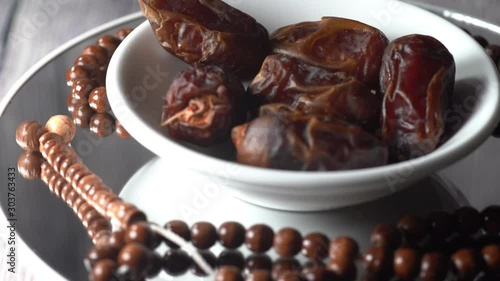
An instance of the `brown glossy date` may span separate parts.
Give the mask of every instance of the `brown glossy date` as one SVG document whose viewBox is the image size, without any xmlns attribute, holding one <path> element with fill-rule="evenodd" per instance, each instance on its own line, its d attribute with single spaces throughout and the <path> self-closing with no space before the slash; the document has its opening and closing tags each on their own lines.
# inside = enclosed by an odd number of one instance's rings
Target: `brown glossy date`
<svg viewBox="0 0 500 281">
<path fill-rule="evenodd" d="M 179 73 L 174 80 L 165 96 L 162 119 L 162 126 L 167 126 L 170 137 L 200 145 L 209 145 L 228 136 L 232 127 L 244 122 L 247 112 L 245 91 L 240 81 L 234 76 L 230 74 L 225 74 L 221 68 L 214 66 L 205 66 L 207 67 L 189 68 Z"/>
<path fill-rule="evenodd" d="M 219 0 L 139 0 L 143 15 L 149 20 L 157 38 L 165 50 L 185 61 L 197 65 L 216 65 L 222 67 L 225 71 L 233 72 L 241 78 L 249 78 L 257 72 L 262 62 L 269 52 L 269 36 L 267 30 L 252 17 L 238 10 Z"/>
<path fill-rule="evenodd" d="M 237 151 L 237 160 L 241 163 L 261 167 L 292 170 L 309 170 L 314 171 L 341 170 L 370 167 L 386 164 L 388 152 L 382 142 L 359 127 L 340 120 L 324 121 L 315 116 L 305 115 L 290 106 L 283 104 L 270 104 L 262 107 L 259 117 L 250 122 L 233 128 L 232 133 L 232 139 Z"/>
<path fill-rule="evenodd" d="M 298 58 L 310 64 L 335 71 L 345 71 L 375 89 L 379 87 L 379 71 L 384 50 L 388 44 L 388 39 L 380 30 L 360 22 L 344 18 L 328 17 L 323 17 L 319 22 L 304 22 L 283 27 L 271 34 L 271 43 L 274 52 L 291 56 Z"/>
<path fill-rule="evenodd" d="M 453 56 L 442 43 L 432 37 L 423 35 L 409 35 L 397 39 L 389 45 L 384 55 L 380 74 L 381 90 L 384 94 L 381 121 L 383 138 L 390 146 L 391 157 L 399 161 L 413 158 L 430 153 L 436 148 L 441 137 L 444 132 L 445 120 L 444 114 L 449 107 L 449 101 L 453 92 L 455 76 L 455 64 Z"/>
<path fill-rule="evenodd" d="M 288 104 L 306 114 L 318 115 L 334 119 L 341 119 L 362 127 L 369 132 L 374 132 L 380 127 L 381 97 L 373 92 L 363 83 L 344 72 L 339 72 L 323 69 L 284 55 L 270 55 L 265 60 L 260 71 L 248 88 L 254 108 L 270 103 L 283 103 Z"/>
</svg>

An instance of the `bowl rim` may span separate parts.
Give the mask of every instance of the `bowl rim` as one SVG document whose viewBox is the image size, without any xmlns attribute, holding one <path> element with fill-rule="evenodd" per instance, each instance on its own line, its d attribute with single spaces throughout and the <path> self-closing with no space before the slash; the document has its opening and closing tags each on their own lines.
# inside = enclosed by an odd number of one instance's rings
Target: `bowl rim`
<svg viewBox="0 0 500 281">
<path fill-rule="evenodd" d="M 397 176 L 411 170 L 410 175 L 402 177 L 411 178 L 429 174 L 454 162 L 466 156 L 487 139 L 500 119 L 500 99 L 499 76 L 493 63 L 477 43 L 474 52 L 481 52 L 480 72 L 484 88 L 482 94 L 487 102 L 481 102 L 481 115 L 473 114 L 467 122 L 445 144 L 429 154 L 413 159 L 397 163 L 374 167 L 359 169 L 336 171 L 293 171 L 254 167 L 220 159 L 197 152 L 172 141 L 143 122 L 139 114 L 132 110 L 122 110 L 123 106 L 127 107 L 128 102 L 122 85 L 118 83 L 122 78 L 120 73 L 130 46 L 145 32 L 152 32 L 149 23 L 145 21 L 129 35 L 117 49 L 109 64 L 106 82 L 111 107 L 118 120 L 123 120 L 122 124 L 137 141 L 160 157 L 174 157 L 180 164 L 201 172 L 215 174 L 223 170 L 238 170 L 237 176 L 230 179 L 241 182 L 249 181 L 262 187 L 282 185 L 276 192 L 296 189 L 303 190 L 306 182 L 308 189 L 331 188 L 334 181 L 336 185 L 350 185 L 385 180 L 389 177 Z M 460 28 L 440 17 L 418 7 L 405 3 L 400 3 L 410 9 L 427 14 L 443 24 L 449 25 L 462 32 Z M 473 38 L 468 38 L 469 42 L 473 42 Z M 477 126 L 478 122 L 484 126 Z"/>
</svg>

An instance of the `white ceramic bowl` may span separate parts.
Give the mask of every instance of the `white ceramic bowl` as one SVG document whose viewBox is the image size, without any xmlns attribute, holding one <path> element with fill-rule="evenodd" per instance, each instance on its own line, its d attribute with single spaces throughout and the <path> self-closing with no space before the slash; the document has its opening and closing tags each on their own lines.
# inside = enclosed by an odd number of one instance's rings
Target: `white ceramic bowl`
<svg viewBox="0 0 500 281">
<path fill-rule="evenodd" d="M 457 131 L 442 146 L 430 154 L 413 160 L 385 166 L 355 170 L 327 172 L 299 172 L 257 168 L 243 165 L 227 160 L 227 144 L 208 149 L 182 144 L 168 138 L 160 124 L 163 97 L 175 75 L 187 65 L 163 50 L 157 41 L 148 23 L 143 23 L 126 38 L 114 54 L 108 69 L 107 81 L 108 97 L 115 115 L 137 141 L 166 161 L 173 161 L 178 167 L 186 167 L 209 176 L 213 181 L 230 189 L 235 196 L 252 203 L 271 208 L 300 211 L 324 210 L 364 202 L 385 196 L 397 191 L 460 159 L 478 147 L 489 135 L 499 120 L 499 87 L 497 73 L 494 65 L 478 44 L 459 28 L 430 13 L 410 5 L 396 1 L 374 0 L 314 0 L 308 1 L 292 0 L 263 0 L 245 1 L 233 0 L 229 3 L 253 16 L 271 32 L 281 26 L 307 20 L 318 20 L 323 16 L 334 16 L 350 18 L 361 21 L 381 29 L 391 40 L 407 34 L 418 33 L 434 36 L 446 45 L 454 56 L 457 68 L 454 106 L 447 115 L 450 126 Z M 169 171 L 166 167 L 164 178 L 168 181 Z M 182 191 L 182 183 L 174 183 Z"/>
</svg>

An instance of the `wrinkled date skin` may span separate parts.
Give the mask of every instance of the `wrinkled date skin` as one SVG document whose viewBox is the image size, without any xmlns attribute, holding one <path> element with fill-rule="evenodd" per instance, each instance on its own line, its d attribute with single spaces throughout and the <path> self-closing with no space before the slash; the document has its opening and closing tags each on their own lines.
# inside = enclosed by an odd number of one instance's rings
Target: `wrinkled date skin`
<svg viewBox="0 0 500 281">
<path fill-rule="evenodd" d="M 268 31 L 252 17 L 230 6 L 219 0 L 139 0 L 142 12 L 149 21 L 157 38 L 165 50 L 188 63 L 199 65 L 218 65 L 228 72 L 233 72 L 241 78 L 249 78 L 257 72 L 262 62 L 270 50 Z"/>
<path fill-rule="evenodd" d="M 285 103 L 299 110 L 305 114 L 318 115 L 334 119 L 341 119 L 362 127 L 369 132 L 374 132 L 379 128 L 382 97 L 375 94 L 363 83 L 344 72 L 337 72 L 316 67 L 294 58 L 283 55 L 271 55 L 266 58 L 260 71 L 249 86 L 248 91 L 251 96 L 253 107 L 257 108 L 262 105 L 270 103 Z"/>
<path fill-rule="evenodd" d="M 382 113 L 382 132 L 383 138 L 390 146 L 391 158 L 399 161 L 414 158 L 432 152 L 437 146 L 445 128 L 445 112 L 449 107 L 449 102 L 453 93 L 455 74 L 455 64 L 453 56 L 444 45 L 433 37 L 421 35 L 409 35 L 397 39 L 390 44 L 384 55 L 380 76 L 382 93 L 384 93 Z"/>
<path fill-rule="evenodd" d="M 378 89 L 379 83 L 379 73 L 383 54 L 389 40 L 380 30 L 360 22 L 348 19 L 332 17 L 323 17 L 319 22 L 304 22 L 283 27 L 271 34 L 271 43 L 274 52 L 294 57 L 316 66 L 330 70 L 347 72 L 374 89 Z"/>
<path fill-rule="evenodd" d="M 233 128 L 232 133 L 232 139 L 237 151 L 237 160 L 241 163 L 259 167 L 292 170 L 319 171 L 355 169 L 382 165 L 386 164 L 388 152 L 382 142 L 359 127 L 340 120 L 324 121 L 319 119 L 315 116 L 305 115 L 286 104 L 270 104 L 262 107 L 259 117 L 250 122 Z"/>
<path fill-rule="evenodd" d="M 188 68 L 177 75 L 164 98 L 164 105 L 162 119 L 162 126 L 167 126 L 169 135 L 174 139 L 186 141 L 198 145 L 210 145 L 230 135 L 231 128 L 244 122 L 247 115 L 245 91 L 242 84 L 235 76 L 225 73 L 221 68 L 214 66 Z"/>
</svg>

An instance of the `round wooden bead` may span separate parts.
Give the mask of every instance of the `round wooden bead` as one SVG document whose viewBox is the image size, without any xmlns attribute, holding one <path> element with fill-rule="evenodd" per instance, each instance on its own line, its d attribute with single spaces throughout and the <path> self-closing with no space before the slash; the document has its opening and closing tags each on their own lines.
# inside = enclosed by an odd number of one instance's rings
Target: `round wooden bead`
<svg viewBox="0 0 500 281">
<path fill-rule="evenodd" d="M 500 274 L 500 245 L 499 245 L 491 244 L 493 245 L 488 245 L 482 248 L 482 256 L 488 271 L 492 272 L 493 273 Z"/>
<path fill-rule="evenodd" d="M 439 281 L 444 280 L 448 271 L 449 263 L 445 256 L 441 253 L 435 252 L 427 253 L 422 256 L 422 260 L 420 268 L 420 278 L 424 281 Z"/>
<path fill-rule="evenodd" d="M 75 81 L 79 79 L 84 78 L 88 79 L 91 76 L 88 70 L 84 67 L 80 65 L 75 65 L 73 66 L 67 70 L 66 75 L 66 79 L 67 85 L 71 87 Z"/>
<path fill-rule="evenodd" d="M 39 150 L 43 155 L 45 151 L 46 152 L 53 146 L 61 143 L 61 137 L 58 135 L 54 133 L 45 131 L 39 138 L 39 145 L 40 143 Z"/>
<path fill-rule="evenodd" d="M 248 281 L 272 281 L 272 277 L 270 272 L 267 270 L 255 270 L 246 275 L 247 276 L 245 280 Z"/>
<path fill-rule="evenodd" d="M 82 53 L 83 54 L 90 55 L 94 57 L 97 61 L 100 66 L 104 66 L 105 65 L 109 62 L 109 58 L 108 53 L 106 49 L 100 46 L 96 45 L 92 45 L 85 47 Z"/>
<path fill-rule="evenodd" d="M 86 227 L 87 227 L 94 221 L 98 220 L 102 217 L 101 214 L 94 209 L 84 214 L 84 215 L 81 220 L 83 225 Z"/>
<path fill-rule="evenodd" d="M 188 254 L 184 251 L 180 250 L 169 249 L 163 257 L 163 267 L 166 273 L 172 276 L 178 276 L 183 274 L 191 267 L 192 261 Z"/>
<path fill-rule="evenodd" d="M 262 254 L 251 254 L 245 261 L 245 273 L 247 274 L 257 270 L 263 270 L 270 271 L 272 268 L 273 264 L 271 259 L 268 255 Z"/>
<path fill-rule="evenodd" d="M 330 242 L 329 249 L 329 255 L 332 260 L 340 259 L 355 260 L 359 255 L 359 246 L 357 242 L 353 239 L 349 237 L 345 236 L 340 236 Z"/>
<path fill-rule="evenodd" d="M 91 118 L 89 127 L 91 132 L 100 137 L 106 137 L 110 135 L 114 132 L 115 128 L 115 120 L 113 116 L 108 113 L 96 113 Z"/>
<path fill-rule="evenodd" d="M 313 260 L 322 260 L 328 256 L 329 240 L 327 236 L 321 233 L 314 232 L 316 233 L 310 233 L 304 236 L 302 243 L 302 248 L 301 253 L 306 257 Z"/>
<path fill-rule="evenodd" d="M 119 208 L 117 213 L 115 213 L 116 215 L 112 217 L 117 220 L 122 227 L 127 227 L 134 223 L 141 221 L 147 221 L 147 217 L 146 216 L 143 212 L 133 205 L 124 202 L 120 202 L 121 204 L 121 208 Z"/>
<path fill-rule="evenodd" d="M 68 193 L 68 195 L 66 197 L 66 201 L 67 205 L 72 206 L 76 201 L 79 197 L 78 193 L 73 189 Z M 57 190 L 53 190 L 56 192 L 54 192 L 57 197 L 60 197 Z M 88 214 L 89 213 L 85 214 L 87 216 Z"/>
<path fill-rule="evenodd" d="M 105 113 L 111 110 L 111 109 L 107 96 L 105 87 L 97 87 L 92 91 L 88 97 L 88 102 L 91 108 L 95 110 L 96 112 L 101 113 Z"/>
<path fill-rule="evenodd" d="M 404 242 L 407 244 L 412 246 L 418 243 L 422 239 L 423 239 L 426 233 L 426 227 L 425 220 L 418 216 L 410 215 L 406 215 L 401 218 L 398 222 L 396 228 L 403 234 Z"/>
<path fill-rule="evenodd" d="M 417 277 L 419 272 L 420 266 L 420 258 L 418 253 L 415 249 L 409 248 L 400 248 L 394 252 L 394 271 L 396 275 L 403 280 L 412 280 Z"/>
<path fill-rule="evenodd" d="M 114 275 L 115 277 L 115 273 L 117 266 L 116 262 L 110 259 L 106 259 L 98 261 L 92 269 L 92 275 L 91 280 L 96 281 L 106 281 L 115 280 Z"/>
<path fill-rule="evenodd" d="M 300 273 L 302 269 L 301 265 L 296 259 L 292 258 L 279 258 L 273 263 L 272 268 L 272 276 L 274 280 L 275 280 L 279 279 L 283 274 L 291 272 Z"/>
<path fill-rule="evenodd" d="M 152 278 L 158 275 L 161 271 L 163 267 L 163 260 L 161 256 L 157 253 L 154 251 L 152 251 L 151 254 L 150 258 L 151 262 L 150 263 L 150 267 L 146 274 L 146 277 L 151 278 Z"/>
<path fill-rule="evenodd" d="M 72 119 L 67 116 L 63 115 L 55 115 L 50 118 L 45 125 L 45 129 L 50 132 L 56 133 L 61 137 L 61 141 L 66 144 L 70 142 L 74 137 L 76 133 L 76 129 L 75 125 L 72 120 Z"/>
<path fill-rule="evenodd" d="M 52 176 L 52 170 L 50 166 L 47 162 L 46 162 L 41 165 L 41 179 L 44 183 L 48 183 L 50 179 Z M 52 189 L 49 185 L 49 190 L 50 188 L 52 192 Z"/>
<path fill-rule="evenodd" d="M 72 206 L 70 206 L 73 210 L 78 216 L 78 211 L 83 205 L 87 205 L 87 202 L 80 196 L 78 196 L 75 201 L 74 201 Z M 78 218 L 83 218 L 84 216 L 83 212 L 81 217 Z M 86 210 L 87 212 L 90 210 Z"/>
<path fill-rule="evenodd" d="M 100 37 L 99 37 L 96 43 L 97 43 L 97 45 L 102 47 L 106 49 L 109 57 L 111 57 L 121 42 L 121 40 L 120 39 L 110 35 L 104 35 Z"/>
<path fill-rule="evenodd" d="M 273 244 L 275 251 L 282 257 L 292 257 L 299 253 L 301 249 L 302 245 L 302 237 L 300 233 L 296 229 L 290 228 L 282 228 L 276 233 L 274 237 Z"/>
<path fill-rule="evenodd" d="M 259 253 L 263 253 L 270 249 L 273 245 L 274 233 L 272 229 L 268 226 L 263 224 L 256 224 L 247 229 L 245 236 L 245 244 L 251 252 Z"/>
<path fill-rule="evenodd" d="M 191 239 L 193 246 L 199 249 L 204 250 L 208 249 L 214 245 L 217 240 L 217 231 L 213 224 L 206 222 L 197 222 L 192 226 L 191 231 Z"/>
<path fill-rule="evenodd" d="M 39 151 L 25 151 L 19 156 L 17 164 L 19 173 L 26 179 L 36 179 L 40 178 L 41 174 L 41 166 L 45 161 L 42 155 Z"/>
<path fill-rule="evenodd" d="M 198 251 L 201 256 L 212 269 L 215 269 L 217 266 L 217 259 L 215 255 L 210 251 Z M 194 261 L 192 264 L 191 271 L 195 276 L 202 277 L 208 276 L 206 272 L 197 264 Z"/>
<path fill-rule="evenodd" d="M 94 110 L 87 104 L 89 103 L 84 103 L 82 104 L 74 107 L 74 109 L 72 113 L 73 121 L 75 124 L 81 128 L 89 128 L 90 121 L 92 117 L 96 114 Z"/>
<path fill-rule="evenodd" d="M 124 238 L 126 243 L 134 242 L 142 244 L 151 249 L 157 248 L 161 242 L 160 236 L 156 233 L 152 231 L 147 222 L 138 222 L 133 224 L 126 228 Z"/>
<path fill-rule="evenodd" d="M 116 249 L 121 249 L 125 244 L 125 230 L 118 230 L 113 232 L 112 232 L 109 238 L 108 243 L 109 246 Z"/>
<path fill-rule="evenodd" d="M 88 170 L 88 169 L 84 164 L 80 162 L 77 162 L 73 164 L 68 168 L 66 173 L 65 174 L 65 178 L 68 183 L 71 183 L 75 174 L 83 170 Z"/>
<path fill-rule="evenodd" d="M 217 264 L 220 266 L 233 266 L 241 270 L 243 270 L 245 262 L 244 256 L 243 255 L 240 251 L 234 250 L 223 250 L 219 255 Z"/>
<path fill-rule="evenodd" d="M 94 246 L 92 247 L 91 247 L 85 258 L 85 262 L 89 264 L 90 266 L 94 266 L 98 261 L 106 259 L 114 260 L 117 258 L 118 254 L 118 250 L 114 248 L 107 246 Z"/>
<path fill-rule="evenodd" d="M 64 178 L 58 177 L 53 186 L 55 188 L 51 188 L 51 192 L 55 193 L 54 192 L 53 189 L 58 189 L 62 190 L 60 192 L 61 197 L 60 197 L 65 203 L 71 190 L 73 190 L 72 186 L 63 179 Z"/>
<path fill-rule="evenodd" d="M 55 172 L 60 173 L 62 163 L 68 158 L 68 151 L 66 147 L 63 147 L 63 149 L 58 155 L 57 154 L 53 160 L 52 167 L 53 168 Z"/>
<path fill-rule="evenodd" d="M 70 167 L 80 162 L 77 156 L 75 155 L 66 155 L 68 156 L 64 158 L 59 165 L 59 170 L 60 174 L 65 175 L 67 174 Z"/>
<path fill-rule="evenodd" d="M 95 82 L 93 80 L 86 78 L 81 78 L 74 81 L 71 87 L 71 94 L 72 98 L 78 101 L 84 102 L 88 102 L 88 98 L 93 89 L 97 86 Z"/>
<path fill-rule="evenodd" d="M 49 149 L 44 152 L 42 152 L 42 155 L 44 155 L 47 161 L 53 168 L 55 172 L 55 170 L 54 166 L 56 165 L 56 160 L 61 161 L 61 159 L 58 159 L 59 155 L 64 154 L 66 151 L 66 147 L 63 145 L 58 144 L 54 144 Z"/>
<path fill-rule="evenodd" d="M 73 176 L 71 180 L 71 185 L 74 186 L 78 187 L 81 186 L 80 183 L 81 180 L 85 177 L 92 174 L 92 172 L 88 169 L 82 169 L 74 173 Z M 81 191 L 79 188 L 76 188 L 76 190 L 80 195 Z"/>
<path fill-rule="evenodd" d="M 191 231 L 189 227 L 185 222 L 178 220 L 174 220 L 167 222 L 164 226 L 164 228 L 171 231 L 176 234 L 182 238 L 186 241 L 190 241 L 191 239 Z M 167 240 L 166 243 L 170 248 L 177 249 L 179 248 L 179 246 L 172 242 Z"/>
<path fill-rule="evenodd" d="M 457 210 L 454 214 L 457 225 L 459 232 L 466 235 L 470 235 L 475 233 L 481 228 L 482 224 L 482 218 L 479 212 L 475 209 L 471 207 L 465 206 Z"/>
<path fill-rule="evenodd" d="M 482 267 L 480 258 L 478 253 L 473 249 L 469 248 L 465 248 L 457 251 L 451 257 L 454 267 L 457 273 L 458 280 L 471 280 L 481 271 Z"/>
<path fill-rule="evenodd" d="M 53 170 L 50 172 L 51 174 L 48 178 L 49 180 L 47 185 L 49 186 L 53 186 L 53 187 L 57 185 L 58 183 L 58 179 L 60 178 L 57 173 Z M 64 187 L 59 187 L 61 191 L 62 193 L 62 191 Z M 43 165 L 46 165 L 48 163 L 43 163 Z M 62 196 L 61 193 L 59 193 L 61 196 L 60 198 L 62 198 Z"/>
<path fill-rule="evenodd" d="M 84 54 L 77 57 L 74 62 L 73 65 L 77 66 L 81 66 L 85 68 L 88 72 L 90 75 L 94 75 L 99 69 L 99 65 L 98 62 L 94 56 L 88 54 Z"/>
<path fill-rule="evenodd" d="M 222 246 L 229 249 L 235 249 L 241 246 L 245 239 L 245 229 L 243 225 L 237 222 L 225 222 L 220 226 L 218 230 L 218 234 L 219 240 Z"/>
<path fill-rule="evenodd" d="M 129 139 L 130 138 L 130 134 L 126 130 L 117 119 L 115 122 L 115 131 L 118 136 L 125 139 Z"/>
<path fill-rule="evenodd" d="M 16 141 L 19 146 L 23 149 L 28 151 L 39 150 L 40 145 L 39 140 L 40 136 L 44 133 L 44 129 L 38 122 L 34 121 L 25 121 L 18 126 L 16 130 Z"/>
<path fill-rule="evenodd" d="M 221 266 L 215 275 L 215 280 L 218 281 L 243 281 L 243 277 L 239 269 L 235 267 L 231 266 Z"/>
<path fill-rule="evenodd" d="M 94 243 L 97 243 L 97 240 L 100 239 L 100 235 L 104 235 L 108 236 L 111 231 L 111 225 L 109 221 L 103 217 L 99 217 L 101 218 L 94 220 L 87 226 L 87 230 L 89 235 L 94 241 Z"/>
<path fill-rule="evenodd" d="M 356 266 L 353 260 L 338 258 L 334 260 L 332 260 L 328 263 L 326 267 L 327 269 L 335 274 L 335 276 L 340 277 L 341 280 L 350 281 L 354 281 L 356 278 Z"/>
<path fill-rule="evenodd" d="M 103 185 L 103 184 L 101 180 L 97 175 L 93 174 L 89 174 L 81 179 L 78 184 L 78 188 L 81 192 L 82 197 L 87 200 L 89 197 L 89 191 L 94 188 L 94 187 L 99 185 Z M 98 204 L 102 206 L 100 202 Z"/>
<path fill-rule="evenodd" d="M 378 247 L 373 247 L 368 249 L 364 256 L 364 260 L 365 266 L 367 271 L 371 273 L 381 274 L 383 275 L 392 270 L 392 252 L 386 248 Z"/>
<path fill-rule="evenodd" d="M 496 237 L 500 236 L 500 206 L 496 205 L 494 205 L 486 208 L 482 211 L 483 223 L 483 228 L 487 233 L 487 234 L 491 236 Z"/>
<path fill-rule="evenodd" d="M 89 204 L 84 201 L 84 204 L 81 204 L 79 208 L 77 210 L 77 215 L 81 220 L 86 213 L 92 210 L 94 210 L 94 208 Z"/>
<path fill-rule="evenodd" d="M 115 200 L 111 202 L 110 203 L 105 209 L 105 216 L 107 217 L 116 219 L 117 216 L 123 213 L 125 206 L 126 202 L 125 204 L 119 197 L 118 200 Z M 104 186 L 97 186 L 95 187 L 89 191 L 89 197 L 91 201 L 94 201 L 91 199 L 99 193 L 105 190 L 111 192 L 111 190 Z"/>
<path fill-rule="evenodd" d="M 126 273 L 130 278 L 144 278 L 149 269 L 151 260 L 150 258 L 151 254 L 147 248 L 141 244 L 132 242 L 125 245 L 121 250 L 118 255 L 117 261 L 120 266 L 125 266 Z"/>
<path fill-rule="evenodd" d="M 444 239 L 450 236 L 453 232 L 455 228 L 454 219 L 449 213 L 442 211 L 434 211 L 428 215 L 426 222 L 430 232 L 433 237 L 440 239 Z"/>
<path fill-rule="evenodd" d="M 294 272 L 286 272 L 281 275 L 280 275 L 278 279 L 275 280 L 279 281 L 305 281 L 305 280 L 301 275 L 301 273 L 297 271 L 292 271 Z"/>
<path fill-rule="evenodd" d="M 392 249 L 396 249 L 401 245 L 402 239 L 401 233 L 399 231 L 394 225 L 390 224 L 378 224 L 374 229 L 371 234 L 370 239 L 372 246 L 377 247 L 382 247 Z"/>
<path fill-rule="evenodd" d="M 82 100 L 74 99 L 72 95 L 68 95 L 67 100 L 67 107 L 69 112 L 72 113 L 74 112 L 75 108 L 76 107 L 80 106 L 83 104 L 87 103 L 87 100 Z"/>
<path fill-rule="evenodd" d="M 132 29 L 130 28 L 123 28 L 116 32 L 115 36 L 120 40 L 124 40 L 132 31 Z"/>
</svg>

